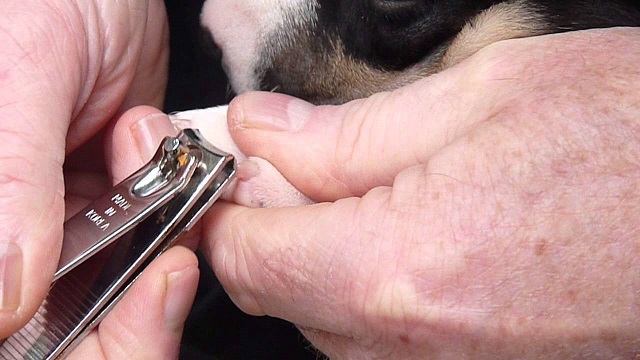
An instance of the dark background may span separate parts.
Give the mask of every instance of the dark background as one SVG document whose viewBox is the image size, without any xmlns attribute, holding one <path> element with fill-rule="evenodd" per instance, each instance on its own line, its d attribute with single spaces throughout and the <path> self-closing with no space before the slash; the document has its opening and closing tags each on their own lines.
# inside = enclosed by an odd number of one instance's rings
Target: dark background
<svg viewBox="0 0 640 360">
<path fill-rule="evenodd" d="M 318 355 L 310 347 L 292 324 L 281 320 L 267 317 L 251 317 L 240 312 L 226 295 L 203 258 L 199 256 L 201 277 L 195 303 L 186 325 L 180 355 L 180 359 L 316 359 Z M 211 44 L 204 35 L 199 24 L 199 15 L 204 0 L 165 0 L 168 14 L 171 34 L 171 51 L 169 79 L 164 111 L 169 112 L 207 107 L 227 103 L 233 98 L 218 58 L 205 52 L 205 48 L 211 50 Z"/>
</svg>

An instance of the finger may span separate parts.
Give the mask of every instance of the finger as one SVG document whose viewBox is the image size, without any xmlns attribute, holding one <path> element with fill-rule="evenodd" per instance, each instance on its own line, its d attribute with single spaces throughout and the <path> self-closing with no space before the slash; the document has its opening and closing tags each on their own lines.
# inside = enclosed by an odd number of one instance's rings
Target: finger
<svg viewBox="0 0 640 360">
<path fill-rule="evenodd" d="M 99 325 L 71 354 L 69 358 L 86 359 L 95 359 L 98 353 L 104 358 L 127 359 L 162 359 L 177 358 L 184 323 L 195 296 L 199 273 L 196 255 L 182 247 L 174 247 L 151 263 L 122 299 Z"/>
<path fill-rule="evenodd" d="M 168 126 L 166 121 L 162 119 L 165 115 L 153 107 L 141 106 L 127 111 L 108 128 L 103 132 L 104 136 L 98 138 L 102 141 L 97 145 L 95 140 L 90 144 L 93 152 L 83 146 L 76 151 L 73 156 L 67 157 L 65 180 L 65 186 L 68 190 L 65 195 L 66 205 L 65 221 L 85 206 L 93 199 L 102 194 L 115 184 L 119 182 L 148 162 L 153 154 L 149 150 L 154 146 L 158 146 L 165 132 L 169 133 L 176 131 L 169 127 L 169 131 L 163 131 L 162 125 Z M 106 147 L 104 152 L 109 166 L 103 165 L 105 170 L 101 171 L 92 170 L 87 172 L 84 168 L 96 162 L 92 160 L 96 153 L 104 153 L 97 146 Z M 155 130 L 155 136 L 147 131 L 140 132 L 137 123 L 152 123 L 151 129 Z M 111 180 L 103 172 L 108 170 L 112 173 Z M 73 165 L 67 164 L 73 160 Z M 67 171 L 71 169 L 75 171 Z"/>
<path fill-rule="evenodd" d="M 294 206 L 312 203 L 309 199 L 289 183 L 277 170 L 273 165 L 261 158 L 251 158 L 248 162 L 246 157 L 237 147 L 231 138 L 227 123 L 227 106 L 219 106 L 210 108 L 193 110 L 171 114 L 170 118 L 173 124 L 180 129 L 191 128 L 198 129 L 205 138 L 216 147 L 233 155 L 238 163 L 236 174 L 238 181 L 232 184 L 223 195 L 223 199 L 232 200 L 236 203 L 252 207 L 271 207 Z"/>
<path fill-rule="evenodd" d="M 452 199 L 469 197 L 467 169 L 485 154 L 476 147 L 462 146 L 459 141 L 443 151 L 452 153 L 434 156 L 427 166 L 415 166 L 403 171 L 396 177 L 393 187 L 376 187 L 360 198 L 353 197 L 308 206 L 267 209 L 254 209 L 228 203 L 216 203 L 204 218 L 201 247 L 221 283 L 235 303 L 246 312 L 257 315 L 266 314 L 288 320 L 303 327 L 321 330 L 348 337 L 365 336 L 354 332 L 367 327 L 353 325 L 384 320 L 385 327 L 403 326 L 414 321 L 431 321 L 430 315 L 441 314 L 432 299 L 420 298 L 419 294 L 430 287 L 416 279 L 425 277 L 436 283 L 457 269 L 460 247 L 447 245 L 447 239 L 457 215 L 451 215 Z M 415 277 L 416 269 L 428 269 L 421 276 Z M 470 151 L 473 155 L 465 159 L 461 154 Z M 461 159 L 462 163 L 451 163 L 452 158 Z M 493 133 L 487 132 L 482 138 L 487 139 Z"/>
<path fill-rule="evenodd" d="M 376 244 L 355 236 L 360 231 L 366 231 L 370 234 L 377 233 L 377 229 L 361 229 L 358 224 L 366 224 L 371 213 L 359 211 L 368 207 L 383 211 L 389 189 L 381 189 L 365 199 L 350 198 L 333 203 L 325 203 L 301 207 L 292 207 L 272 209 L 252 209 L 229 203 L 217 203 L 207 214 L 203 222 L 203 239 L 201 247 L 218 278 L 235 303 L 245 312 L 256 315 L 266 314 L 282 318 L 303 326 L 334 332 L 343 335 L 351 335 L 352 324 L 362 322 L 363 318 L 352 309 L 362 307 L 361 279 L 370 279 L 374 284 L 377 280 L 368 270 L 376 267 L 368 256 L 370 247 L 376 248 Z M 384 250 L 380 249 L 381 255 L 376 259 L 383 263 L 388 260 L 392 263 L 394 254 L 384 254 Z"/>
<path fill-rule="evenodd" d="M 314 200 L 327 201 L 348 196 L 360 196 L 375 186 L 391 185 L 395 176 L 402 170 L 413 165 L 422 164 L 439 149 L 466 132 L 475 124 L 490 117 L 494 107 L 490 101 L 478 102 L 477 94 L 472 91 L 475 84 L 465 76 L 465 67 L 460 67 L 426 79 L 393 92 L 380 93 L 366 99 L 358 100 L 339 106 L 315 106 L 294 98 L 274 93 L 250 93 L 239 96 L 229 106 L 229 119 L 232 136 L 242 150 L 249 156 L 259 156 L 274 164 L 293 185 Z"/>
<path fill-rule="evenodd" d="M 602 53 L 616 53 L 615 48 L 633 40 L 621 33 L 603 34 L 600 30 L 563 37 L 551 36 L 532 39 L 511 40 L 491 45 L 454 67 L 392 92 L 382 93 L 339 106 L 314 106 L 287 96 L 273 93 L 248 93 L 240 96 L 230 103 L 228 121 L 233 138 L 245 155 L 262 157 L 276 165 L 279 171 L 298 189 L 315 200 L 331 200 L 352 195 L 359 196 L 377 185 L 390 185 L 398 172 L 413 165 L 425 163 L 435 152 L 468 132 L 478 124 L 492 119 L 502 111 L 516 103 L 522 108 L 535 107 L 534 100 L 529 98 L 531 87 L 543 86 L 549 78 L 566 79 L 600 62 Z"/>
<path fill-rule="evenodd" d="M 146 106 L 138 106 L 124 113 L 107 133 L 105 145 L 105 151 L 114 184 L 118 183 L 149 162 L 164 138 L 168 136 L 176 136 L 178 131 L 172 124 L 167 115 L 152 107 Z M 196 249 L 199 238 L 200 230 L 198 223 L 196 226 L 181 237 L 180 244 L 191 249 Z"/>
<path fill-rule="evenodd" d="M 115 123 L 111 131 L 107 133 L 105 145 L 107 161 L 114 183 L 119 182 L 130 175 L 151 160 L 165 136 L 173 136 L 177 135 L 177 130 L 171 123 L 167 115 L 155 108 L 147 106 L 138 106 L 124 113 Z"/>
<path fill-rule="evenodd" d="M 149 0 L 148 13 L 146 19 L 146 27 L 140 56 L 131 85 L 120 109 L 126 110 L 139 105 L 149 105 L 161 108 L 163 105 L 168 73 L 169 45 L 169 33 L 166 9 L 162 0 Z"/>
</svg>

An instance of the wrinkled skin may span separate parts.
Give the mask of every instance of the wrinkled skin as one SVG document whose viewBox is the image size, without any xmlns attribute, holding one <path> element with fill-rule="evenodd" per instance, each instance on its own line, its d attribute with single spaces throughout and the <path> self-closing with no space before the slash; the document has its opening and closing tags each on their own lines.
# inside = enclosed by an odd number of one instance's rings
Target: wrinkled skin
<svg viewBox="0 0 640 360">
<path fill-rule="evenodd" d="M 217 203 L 204 221 L 203 248 L 219 278 L 237 305 L 250 314 L 266 314 L 293 321 L 319 350 L 335 358 L 542 358 L 632 358 L 640 355 L 640 259 L 640 141 L 640 71 L 638 67 L 640 32 L 636 29 L 610 29 L 508 41 L 491 45 L 457 66 L 399 90 L 338 106 L 315 107 L 284 95 L 261 93 L 243 94 L 231 103 L 228 118 L 233 140 L 246 155 L 264 158 L 276 167 L 290 183 L 318 204 L 258 210 L 229 203 Z M 259 165 L 240 181 L 246 190 L 260 181 Z"/>
<path fill-rule="evenodd" d="M 385 93 L 338 107 L 310 107 L 281 95 L 251 94 L 238 98 L 230 107 L 231 134 L 242 152 L 267 159 L 298 189 L 320 204 L 298 207 L 255 209 L 220 202 L 204 221 L 202 245 L 218 275 L 237 304 L 248 313 L 273 315 L 295 322 L 317 348 L 336 358 L 499 358 L 632 358 L 638 346 L 638 196 L 638 120 L 639 116 L 638 30 L 605 30 L 513 41 L 492 45 L 453 69 L 392 93 Z M 140 108 L 121 117 L 106 146 L 113 179 L 100 167 L 87 169 L 68 157 L 68 170 L 92 171 L 97 180 L 83 187 L 72 172 L 62 173 L 63 158 L 107 123 L 120 109 L 146 102 L 158 105 L 153 79 L 145 78 L 141 64 L 164 64 L 142 48 L 162 40 L 143 41 L 140 28 L 110 27 L 109 4 L 64 1 L 51 4 L 32 1 L 2 3 L 2 35 L 7 52 L 2 58 L 2 174 L 3 197 L 1 222 L 7 239 L 19 245 L 25 258 L 19 307 L 0 311 L 1 338 L 15 330 L 35 311 L 52 276 L 56 260 L 49 256 L 61 246 L 63 177 L 76 192 L 71 209 L 94 194 L 97 183 L 106 186 L 142 164 L 161 135 L 174 131 L 154 109 Z M 72 355 L 124 358 L 176 356 L 180 330 L 195 289 L 196 273 L 194 255 L 178 247 L 154 263 L 103 323 Z M 245 173 L 238 189 L 250 190 L 260 178 L 260 165 Z M 295 130 L 274 131 L 290 114 Z M 109 45 L 101 49 L 94 40 L 108 30 Z M 84 152 L 101 158 L 102 151 L 88 145 Z M 102 16 L 73 12 L 64 9 L 96 10 Z M 138 7 L 141 18 L 155 7 Z"/>
<path fill-rule="evenodd" d="M 88 0 L 5 0 L 0 3 L 0 85 L 0 227 L 3 231 L 0 241 L 0 322 L 0 339 L 7 337 L 28 321 L 42 301 L 57 265 L 62 238 L 63 221 L 113 183 L 120 180 L 147 161 L 134 150 L 124 155 L 114 152 L 135 135 L 139 119 L 162 116 L 157 109 L 142 107 L 123 114 L 124 110 L 143 104 L 162 106 L 167 75 L 168 33 L 165 10 L 162 0 L 134 1 Z M 169 252 L 150 267 L 112 312 L 70 357 L 157 358 L 177 356 L 183 324 L 194 296 L 198 276 L 197 261 L 192 252 L 180 247 Z M 110 119 L 119 119 L 119 130 L 111 137 Z M 148 132 L 138 140 L 144 150 L 144 142 L 157 141 Z M 101 140 L 105 131 L 108 141 L 104 152 Z M 20 291 L 8 291 L 12 284 L 18 284 Z"/>
</svg>

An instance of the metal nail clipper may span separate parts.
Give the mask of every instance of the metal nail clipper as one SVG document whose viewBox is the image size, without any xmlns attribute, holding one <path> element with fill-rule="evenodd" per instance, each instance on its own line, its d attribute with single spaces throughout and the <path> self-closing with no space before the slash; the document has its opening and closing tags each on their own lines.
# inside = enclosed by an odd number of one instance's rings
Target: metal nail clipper
<svg viewBox="0 0 640 360">
<path fill-rule="evenodd" d="M 59 265 L 48 294 L 35 316 L 25 327 L 0 344 L 0 359 L 55 359 L 65 355 L 102 320 L 149 263 L 175 242 L 179 236 L 190 229 L 219 197 L 235 175 L 235 159 L 207 142 L 197 130 L 186 129 L 176 137 L 165 138 L 151 161 L 133 175 L 114 187 L 66 222 L 64 226 L 64 240 Z"/>
</svg>

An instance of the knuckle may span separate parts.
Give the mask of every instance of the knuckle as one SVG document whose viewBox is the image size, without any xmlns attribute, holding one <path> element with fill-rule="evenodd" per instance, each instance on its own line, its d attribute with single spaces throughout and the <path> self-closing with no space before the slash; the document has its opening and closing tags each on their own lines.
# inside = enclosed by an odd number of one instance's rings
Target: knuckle
<svg viewBox="0 0 640 360">
<path fill-rule="evenodd" d="M 299 241 L 285 241 L 286 246 L 282 246 L 283 238 L 270 239 L 270 236 L 276 237 L 281 236 L 281 232 L 277 231 L 277 224 L 269 223 L 269 229 L 261 229 L 257 221 L 248 226 L 245 222 L 250 220 L 245 215 L 238 214 L 227 220 L 225 225 L 228 241 L 220 241 L 211 249 L 214 269 L 220 280 L 239 306 L 246 312 L 257 314 L 263 314 L 276 307 L 283 302 L 296 302 L 301 301 L 317 291 L 317 283 L 312 274 L 314 263 L 306 263 L 305 259 L 317 258 Z M 251 229 L 250 233 L 245 229 Z"/>
<path fill-rule="evenodd" d="M 404 255 L 406 229 L 403 226 L 406 214 L 390 208 L 390 195 L 388 191 L 383 193 L 379 190 L 367 194 L 363 199 L 359 218 L 354 222 L 356 229 L 352 231 L 360 238 L 350 239 L 350 244 L 359 244 L 360 248 L 351 248 L 349 253 L 362 255 L 352 260 L 351 267 L 358 270 L 349 272 L 350 276 L 343 291 L 344 298 L 349 299 L 347 303 L 348 309 L 355 322 L 364 325 L 353 335 L 363 339 L 377 339 L 370 343 L 359 341 L 360 348 L 370 351 L 381 339 L 386 341 L 397 335 L 407 323 L 415 323 L 419 317 L 417 291 L 412 278 L 407 275 L 408 264 Z"/>
<path fill-rule="evenodd" d="M 245 249 L 247 241 L 246 238 L 247 234 L 243 231 L 244 227 L 238 225 L 240 216 L 237 214 L 224 223 L 215 225 L 219 236 L 222 234 L 223 239 L 218 239 L 208 248 L 210 263 L 218 279 L 236 305 L 244 312 L 255 315 L 263 315 L 264 313 L 255 294 L 259 294 L 258 283 L 252 276 L 250 269 L 252 259 Z"/>
<path fill-rule="evenodd" d="M 398 333 L 414 329 L 405 329 L 411 324 L 415 324 L 421 322 L 424 316 L 418 309 L 420 303 L 416 289 L 415 282 L 411 277 L 407 276 L 402 273 L 395 274 L 379 275 L 377 281 L 372 281 L 363 298 L 362 315 L 364 323 L 369 325 L 368 329 L 372 332 L 374 336 L 389 337 L 393 336 Z"/>
<path fill-rule="evenodd" d="M 393 93 L 378 93 L 360 101 L 351 103 L 348 107 L 338 133 L 336 144 L 332 173 L 337 175 L 338 180 L 348 183 L 361 194 L 371 188 L 371 183 L 377 183 L 378 179 L 370 179 L 361 175 L 370 173 L 371 162 L 376 160 L 374 155 L 385 151 L 379 147 L 392 144 L 384 139 L 388 136 L 388 124 L 393 122 L 393 114 L 389 113 L 392 107 L 390 101 L 394 95 Z M 386 121 L 378 121 L 383 118 Z"/>
<path fill-rule="evenodd" d="M 471 79 L 477 81 L 481 84 L 485 84 L 494 83 L 500 80 L 516 80 L 523 76 L 523 71 L 527 66 L 526 62 L 527 58 L 523 56 L 508 42 L 500 42 L 491 44 L 483 48 L 470 58 L 471 60 L 467 65 L 469 68 L 465 75 L 471 75 Z"/>
<path fill-rule="evenodd" d="M 466 75 L 482 84 L 490 85 L 503 84 L 508 84 L 512 87 L 526 85 L 529 89 L 533 86 L 541 86 L 549 82 L 560 85 L 566 83 L 568 78 L 572 81 L 579 81 L 582 76 L 577 76 L 597 64 L 609 61 L 610 44 L 605 43 L 592 43 L 588 34 L 570 34 L 557 37 L 541 37 L 522 39 L 514 39 L 493 43 L 481 49 L 471 57 L 467 65 Z"/>
<path fill-rule="evenodd" d="M 225 234 L 228 234 L 229 241 L 217 240 L 211 254 L 213 260 L 212 264 L 223 284 L 230 290 L 234 292 L 243 292 L 250 291 L 255 288 L 251 282 L 250 273 L 248 272 L 249 264 L 249 256 L 245 250 L 247 241 L 248 234 L 244 231 L 245 227 L 240 223 L 241 217 L 237 214 L 225 223 L 217 225 L 226 228 Z"/>
</svg>

